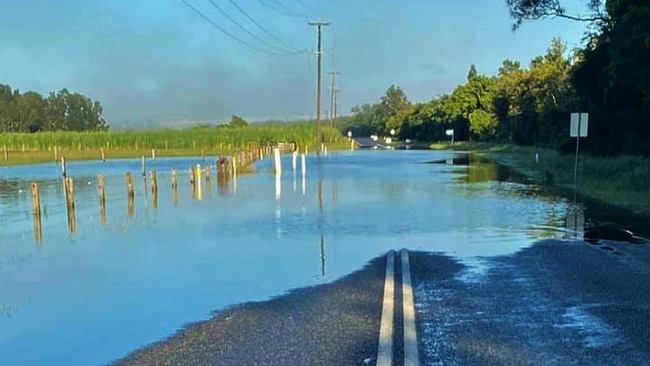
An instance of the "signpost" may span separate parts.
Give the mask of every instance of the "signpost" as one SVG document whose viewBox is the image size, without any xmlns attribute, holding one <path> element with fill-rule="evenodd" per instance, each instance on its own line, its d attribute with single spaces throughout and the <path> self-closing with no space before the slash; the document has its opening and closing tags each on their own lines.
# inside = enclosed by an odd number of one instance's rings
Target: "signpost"
<svg viewBox="0 0 650 366">
<path fill-rule="evenodd" d="M 587 137 L 588 123 L 588 113 L 571 113 L 570 128 L 570 137 L 576 137 L 576 154 L 575 158 L 574 179 L 574 206 L 577 202 L 577 189 L 578 163 L 579 145 L 579 141 L 580 137 Z"/>
<path fill-rule="evenodd" d="M 453 145 L 454 141 L 454 131 L 453 129 L 447 129 L 445 133 L 447 136 L 451 136 L 451 145 Z"/>
</svg>

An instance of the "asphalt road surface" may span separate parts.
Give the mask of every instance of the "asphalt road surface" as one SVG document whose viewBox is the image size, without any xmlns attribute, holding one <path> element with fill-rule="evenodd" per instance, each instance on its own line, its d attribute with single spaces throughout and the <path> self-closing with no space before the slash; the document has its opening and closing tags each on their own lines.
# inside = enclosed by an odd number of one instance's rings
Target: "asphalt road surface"
<svg viewBox="0 0 650 366">
<path fill-rule="evenodd" d="M 421 365 L 650 365 L 650 246 L 625 243 L 604 243 L 592 245 L 581 242 L 544 241 L 510 256 L 479 259 L 474 265 L 464 264 L 451 257 L 432 253 L 410 252 L 410 265 L 416 312 L 415 316 L 419 359 Z M 215 314 L 212 319 L 190 325 L 167 339 L 140 349 L 113 364 L 118 365 L 376 365 L 387 257 L 374 258 L 365 268 L 333 283 L 295 291 L 268 301 L 238 305 Z M 393 329 L 393 365 L 404 365 L 403 353 L 401 299 L 401 265 L 398 259 L 395 263 L 395 311 Z"/>
</svg>

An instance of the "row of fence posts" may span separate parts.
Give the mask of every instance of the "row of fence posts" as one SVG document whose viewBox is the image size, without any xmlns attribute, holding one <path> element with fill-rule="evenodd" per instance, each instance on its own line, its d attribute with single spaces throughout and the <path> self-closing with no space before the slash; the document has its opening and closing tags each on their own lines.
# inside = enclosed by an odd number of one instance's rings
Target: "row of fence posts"
<svg viewBox="0 0 650 366">
<path fill-rule="evenodd" d="M 301 160 L 302 190 L 302 194 L 306 194 L 306 153 L 299 154 L 297 150 L 292 149 L 292 153 L 291 160 L 292 168 L 294 179 L 294 192 L 296 189 L 296 183 L 295 179 L 297 174 L 297 163 L 298 157 L 300 154 Z M 275 196 L 278 201 L 281 197 L 281 181 L 282 171 L 281 156 L 282 150 L 277 147 L 274 151 L 274 160 L 275 182 Z"/>
<path fill-rule="evenodd" d="M 278 149 L 270 146 L 239 152 L 232 156 L 230 160 L 222 156 L 218 158 L 215 167 L 219 186 L 225 187 L 231 178 L 237 178 L 237 167 L 245 167 L 258 159 L 263 159 L 265 155 L 270 155 L 272 151 L 276 151 L 276 155 L 279 159 L 279 153 L 294 150 L 293 144 L 283 144 Z M 68 176 L 66 158 L 61 156 L 60 161 L 63 180 L 63 186 L 65 197 L 68 229 L 70 234 L 76 234 L 75 204 L 73 179 Z M 204 165 L 198 164 L 189 167 L 189 180 L 192 199 L 201 199 L 201 180 L 205 179 L 207 186 L 210 187 L 212 165 Z M 42 244 L 41 207 L 38 183 L 33 180 L 30 185 L 34 230 L 34 236 L 36 244 Z M 126 172 L 125 181 L 127 197 L 127 217 L 132 218 L 135 211 L 135 187 L 134 178 L 132 172 Z M 99 174 L 97 178 L 100 213 L 100 222 L 102 226 L 106 225 L 106 196 L 105 191 L 106 181 L 103 175 Z M 158 183 L 156 170 L 152 168 L 149 172 L 150 187 L 152 198 L 152 208 L 156 211 L 158 204 Z M 171 168 L 172 201 L 175 206 L 178 201 L 178 175 L 175 168 Z M 146 193 L 146 158 L 141 156 L 141 171 Z M 305 158 L 303 153 L 303 176 L 304 174 Z M 155 160 L 155 151 L 152 149 L 152 156 Z M 276 157 L 276 167 L 280 166 Z M 298 152 L 294 152 L 294 161 Z M 203 163 L 206 158 L 203 154 Z"/>
</svg>

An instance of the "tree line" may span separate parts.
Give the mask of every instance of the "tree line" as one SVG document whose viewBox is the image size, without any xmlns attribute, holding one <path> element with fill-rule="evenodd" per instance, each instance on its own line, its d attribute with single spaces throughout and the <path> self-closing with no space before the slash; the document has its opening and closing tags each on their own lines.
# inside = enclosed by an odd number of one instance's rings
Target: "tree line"
<svg viewBox="0 0 650 366">
<path fill-rule="evenodd" d="M 78 93 L 72 93 L 65 89 L 55 92 L 51 92 L 46 98 L 37 92 L 29 91 L 21 94 L 19 90 L 14 90 L 8 85 L 0 85 L 0 132 L 13 132 L 32 133 L 42 131 L 55 131 L 59 130 L 72 131 L 103 130 L 109 129 L 102 115 L 103 111 L 100 103 Z"/>
<path fill-rule="evenodd" d="M 568 151 L 575 147 L 569 135 L 570 112 L 589 112 L 589 136 L 580 145 L 593 153 L 605 155 L 624 154 L 650 155 L 650 2 L 638 0 L 585 0 L 593 13 L 586 17 L 579 18 L 566 14 L 559 0 L 507 0 L 516 29 L 525 21 L 547 17 L 561 17 L 590 22 L 584 49 L 568 50 L 560 39 L 553 39 L 545 54 L 534 58 L 524 68 L 519 61 L 504 60 L 496 75 L 483 75 L 472 65 L 469 69 L 466 82 L 456 87 L 452 92 L 421 103 L 411 103 L 399 87 L 391 85 L 379 102 L 353 107 L 351 116 L 344 118 L 341 125 L 343 132 L 350 130 L 357 135 L 375 133 L 386 136 L 393 129 L 399 137 L 428 141 L 439 141 L 449 139 L 445 134 L 446 129 L 454 129 L 456 139 L 507 142 L 523 145 L 544 146 Z"/>
</svg>

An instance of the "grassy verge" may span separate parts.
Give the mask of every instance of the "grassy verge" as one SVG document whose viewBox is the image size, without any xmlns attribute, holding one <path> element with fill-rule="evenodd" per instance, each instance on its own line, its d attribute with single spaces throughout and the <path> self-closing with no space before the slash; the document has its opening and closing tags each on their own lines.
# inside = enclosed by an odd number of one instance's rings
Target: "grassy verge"
<svg viewBox="0 0 650 366">
<path fill-rule="evenodd" d="M 647 183 L 650 179 L 650 158 L 635 156 L 597 157 L 584 154 L 579 156 L 578 171 L 578 194 L 594 199 L 609 205 L 621 207 L 650 218 L 650 187 Z M 567 190 L 574 190 L 575 154 L 562 154 L 554 150 L 529 147 L 501 146 L 492 146 L 477 152 L 494 159 L 510 167 L 543 185 L 552 186 Z M 538 160 L 534 159 L 537 152 Z"/>
<path fill-rule="evenodd" d="M 428 144 L 428 148 L 434 150 L 443 150 L 466 151 L 475 151 L 479 152 L 496 151 L 500 151 L 509 148 L 509 145 L 502 145 L 486 142 L 463 141 L 459 141 L 452 144 L 448 142 L 443 142 Z"/>
<path fill-rule="evenodd" d="M 8 160 L 0 155 L 0 166 L 6 166 L 36 164 L 56 161 L 52 151 L 17 151 L 8 153 Z M 156 157 L 171 157 L 194 156 L 200 156 L 204 153 L 206 157 L 215 157 L 221 155 L 231 155 L 234 151 L 226 149 L 208 149 L 204 150 L 184 149 L 168 149 L 164 150 L 155 150 Z M 104 156 L 106 160 L 125 158 L 139 158 L 143 155 L 150 159 L 152 155 L 151 149 L 121 149 L 105 151 Z M 58 157 L 65 157 L 67 161 L 90 160 L 101 160 L 101 151 L 92 149 L 94 150 L 64 150 L 58 152 Z"/>
<path fill-rule="evenodd" d="M 581 153 L 579 157 L 578 172 L 578 192 L 581 196 L 588 197 L 609 205 L 623 208 L 650 218 L 650 187 L 647 183 L 650 179 L 650 158 L 635 156 L 597 157 Z M 479 142 L 470 142 L 462 141 L 456 142 L 453 146 L 449 143 L 435 143 L 430 145 L 430 149 L 441 150 L 470 151 L 493 159 L 513 169 L 540 184 L 561 189 L 565 191 L 572 191 L 574 187 L 575 154 L 563 154 L 551 149 Z M 534 158 L 538 153 L 538 161 Z"/>
<path fill-rule="evenodd" d="M 6 160 L 3 153 L 0 149 L 0 166 L 6 166 L 23 165 L 45 163 L 59 161 L 60 157 L 65 157 L 68 161 L 91 160 L 101 160 L 101 151 L 98 147 L 91 149 L 75 149 L 57 150 L 58 159 L 56 161 L 53 150 L 42 150 L 8 151 Z M 229 156 L 244 149 L 232 147 L 228 148 L 213 147 L 204 149 L 181 148 L 165 149 L 155 149 L 155 153 L 157 158 L 169 157 L 204 156 L 208 157 Z M 104 150 L 104 156 L 106 160 L 126 158 L 139 158 L 143 155 L 150 159 L 152 155 L 152 149 L 145 149 L 126 148 L 118 149 Z M 338 142 L 324 143 L 328 150 L 332 151 L 349 149 L 349 143 L 346 141 L 336 141 Z M 307 152 L 313 152 L 314 146 L 298 146 L 301 153 L 307 149 Z"/>
</svg>

